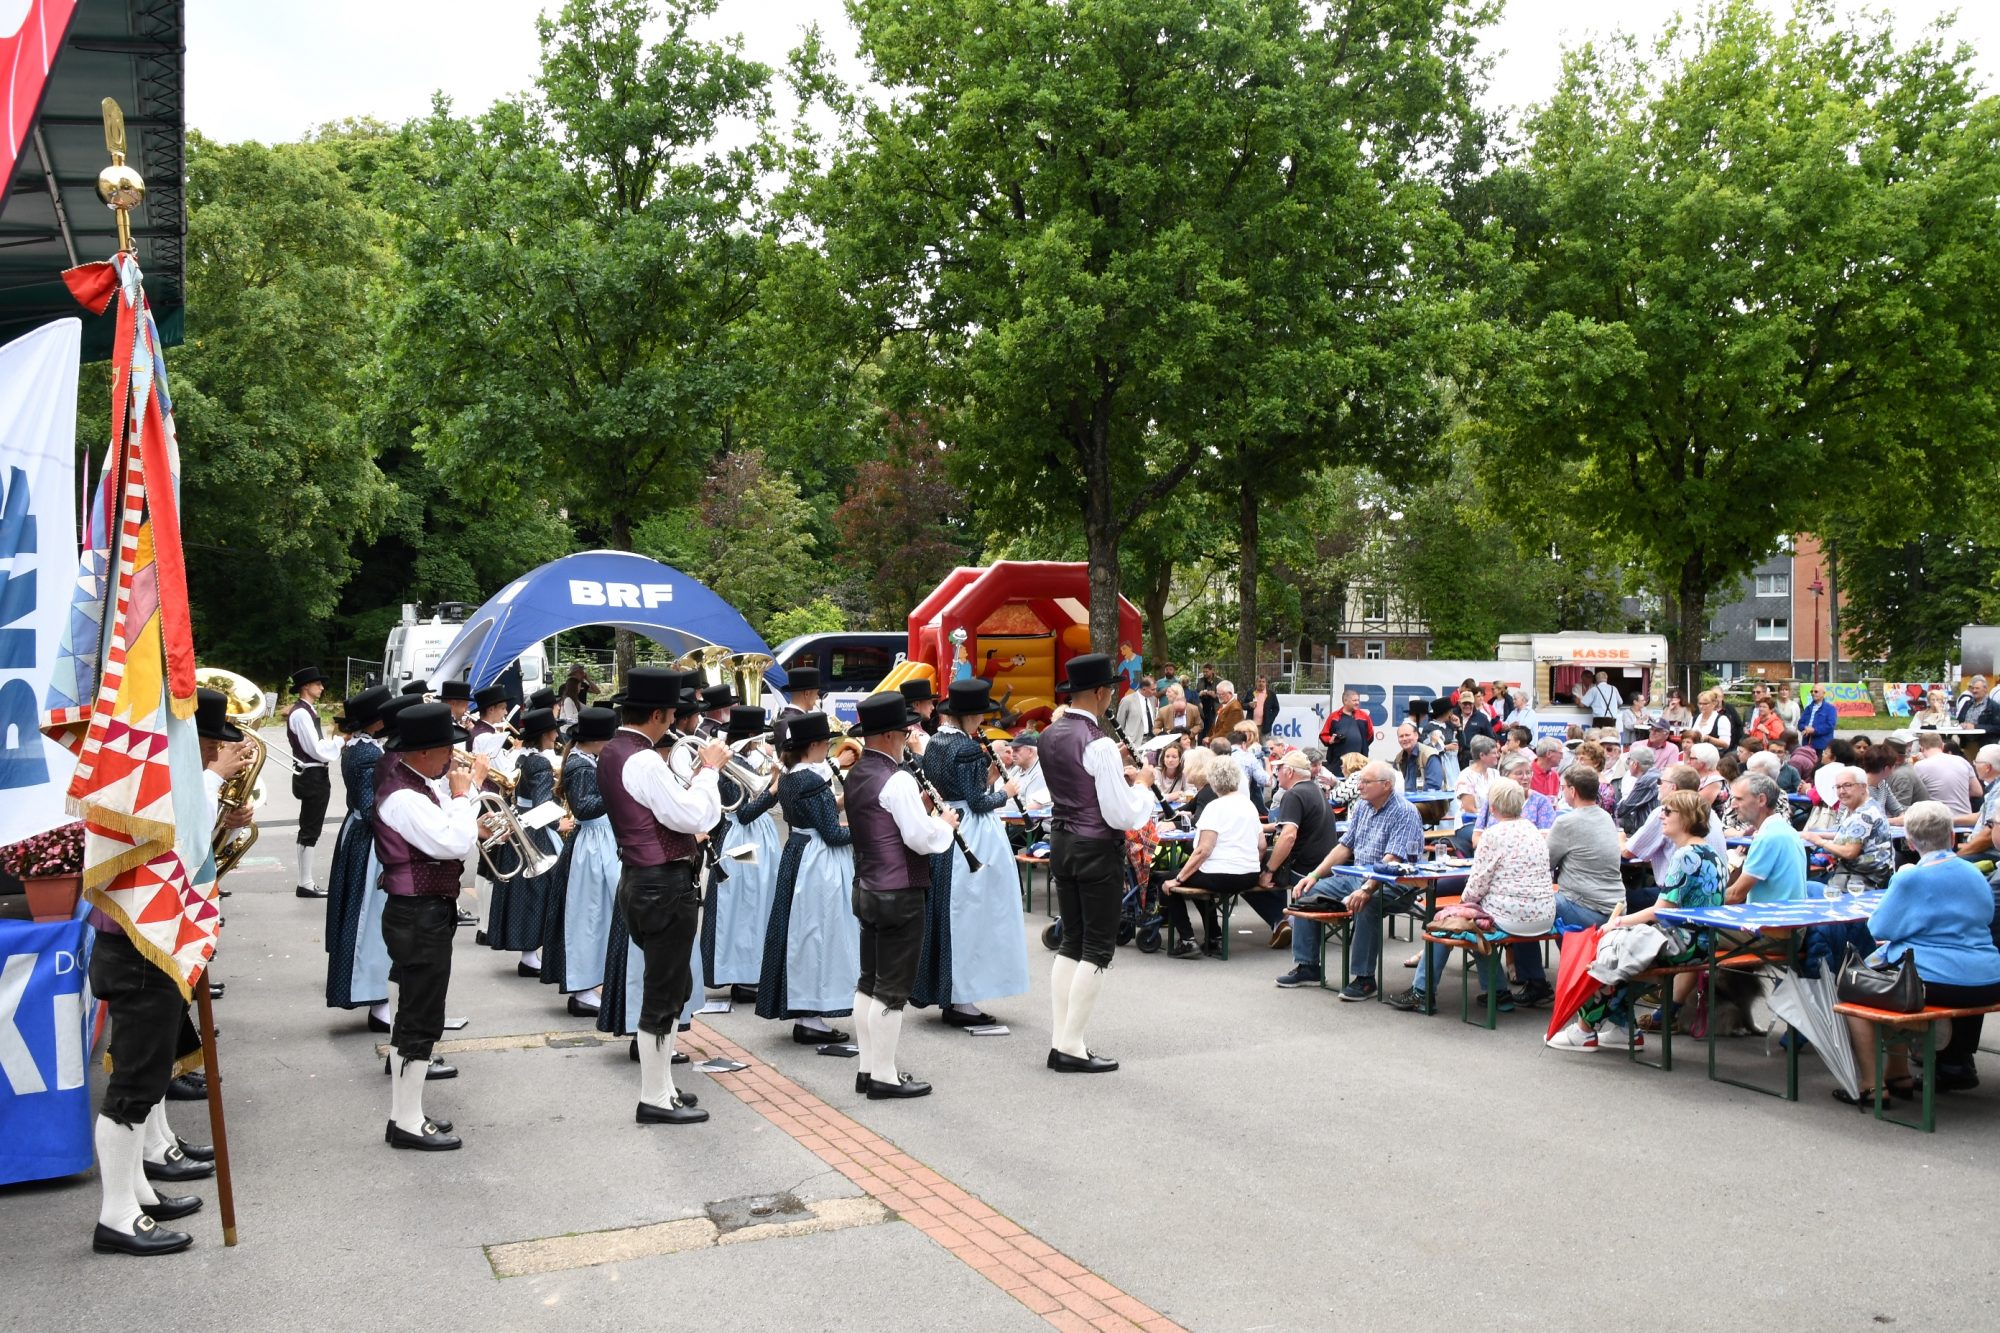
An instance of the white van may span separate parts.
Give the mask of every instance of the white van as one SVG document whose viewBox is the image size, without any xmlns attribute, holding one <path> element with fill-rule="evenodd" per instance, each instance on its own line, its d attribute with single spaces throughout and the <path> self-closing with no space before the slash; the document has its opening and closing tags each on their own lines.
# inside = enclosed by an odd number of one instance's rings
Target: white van
<svg viewBox="0 0 2000 1333">
<path fill-rule="evenodd" d="M 419 619 L 417 605 L 404 604 L 403 622 L 390 630 L 386 644 L 380 680 L 397 693 L 413 679 L 430 679 L 447 649 L 457 637 L 470 609 L 459 603 L 444 603 L 427 619 Z M 518 659 L 522 677 L 524 699 L 550 684 L 546 646 L 539 641 L 530 645 Z"/>
</svg>

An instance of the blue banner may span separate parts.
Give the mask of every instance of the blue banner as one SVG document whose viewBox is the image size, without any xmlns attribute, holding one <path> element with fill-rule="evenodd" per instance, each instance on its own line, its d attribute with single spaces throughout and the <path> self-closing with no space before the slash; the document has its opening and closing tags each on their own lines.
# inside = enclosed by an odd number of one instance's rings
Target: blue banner
<svg viewBox="0 0 2000 1333">
<path fill-rule="evenodd" d="M 56 923 L 0 921 L 0 1184 L 60 1177 L 87 1170 L 93 1162 L 92 1118 L 87 1063 L 89 1040 L 88 947 L 91 931 L 83 919 Z"/>
</svg>

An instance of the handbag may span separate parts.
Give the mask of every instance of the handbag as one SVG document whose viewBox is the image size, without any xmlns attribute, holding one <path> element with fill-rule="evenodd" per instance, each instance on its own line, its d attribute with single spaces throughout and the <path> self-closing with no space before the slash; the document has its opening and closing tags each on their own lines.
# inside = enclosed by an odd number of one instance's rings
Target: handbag
<svg viewBox="0 0 2000 1333">
<path fill-rule="evenodd" d="M 1901 962 L 1885 967 L 1871 967 L 1863 959 L 1854 945 L 1849 944 L 1837 977 L 1836 992 L 1840 1001 L 1898 1013 L 1918 1013 L 1924 1008 L 1924 987 L 1914 959 L 1907 954 Z"/>
</svg>

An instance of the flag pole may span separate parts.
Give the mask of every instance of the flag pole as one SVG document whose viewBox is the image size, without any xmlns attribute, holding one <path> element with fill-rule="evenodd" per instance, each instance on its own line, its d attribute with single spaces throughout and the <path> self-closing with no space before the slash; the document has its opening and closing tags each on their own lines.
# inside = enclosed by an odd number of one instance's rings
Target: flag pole
<svg viewBox="0 0 2000 1333">
<path fill-rule="evenodd" d="M 215 1156 L 218 1203 L 225 1248 L 237 1245 L 234 1197 L 220 1075 L 208 972 L 205 968 L 196 985 L 196 1003 L 213 1148 Z"/>
</svg>

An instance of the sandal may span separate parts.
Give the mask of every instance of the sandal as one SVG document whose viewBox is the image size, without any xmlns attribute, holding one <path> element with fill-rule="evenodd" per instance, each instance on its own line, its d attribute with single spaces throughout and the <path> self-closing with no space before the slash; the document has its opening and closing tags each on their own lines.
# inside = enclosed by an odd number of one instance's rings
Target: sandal
<svg viewBox="0 0 2000 1333">
<path fill-rule="evenodd" d="M 1884 1086 L 1888 1093 L 1903 1097 L 1914 1097 L 1919 1089 L 1915 1077 L 1905 1077 L 1900 1079 L 1890 1078 L 1884 1080 Z"/>
<path fill-rule="evenodd" d="M 1834 1099 L 1844 1104 L 1853 1106 L 1859 1110 L 1866 1111 L 1873 1108 L 1875 1104 L 1874 1089 L 1864 1089 L 1856 1096 L 1850 1096 L 1842 1088 L 1836 1088 L 1831 1091 Z M 1886 1109 L 1895 1106 L 1894 1098 L 1885 1092 L 1881 1105 Z"/>
</svg>

